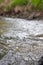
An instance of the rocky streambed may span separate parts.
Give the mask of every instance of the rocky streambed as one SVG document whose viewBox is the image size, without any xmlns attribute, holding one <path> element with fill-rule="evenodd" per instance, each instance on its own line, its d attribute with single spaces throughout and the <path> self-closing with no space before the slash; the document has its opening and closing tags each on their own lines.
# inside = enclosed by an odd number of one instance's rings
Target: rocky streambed
<svg viewBox="0 0 43 65">
<path fill-rule="evenodd" d="M 38 60 L 39 60 L 42 55 L 43 57 L 43 20 L 27 20 L 15 18 L 16 19 L 10 18 L 0 18 L 0 65 L 38 65 Z"/>
</svg>

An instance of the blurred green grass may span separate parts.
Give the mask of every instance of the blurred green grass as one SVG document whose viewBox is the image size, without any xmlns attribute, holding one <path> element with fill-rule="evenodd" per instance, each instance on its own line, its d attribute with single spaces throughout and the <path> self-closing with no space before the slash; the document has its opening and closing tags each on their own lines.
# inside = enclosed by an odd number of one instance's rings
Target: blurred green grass
<svg viewBox="0 0 43 65">
<path fill-rule="evenodd" d="M 32 7 L 33 6 L 34 6 L 36 10 L 40 10 L 43 9 L 43 0 L 31 0 Z"/>
<path fill-rule="evenodd" d="M 20 6 L 27 5 L 28 4 L 28 0 L 11 0 L 11 2 L 6 6 L 5 10 L 7 10 L 7 11 L 16 6 Z"/>
<path fill-rule="evenodd" d="M 18 5 L 22 6 L 23 5 L 27 5 L 28 1 L 29 0 L 12 0 L 12 5 L 14 6 Z"/>
<path fill-rule="evenodd" d="M 0 4 L 1 3 L 5 0 L 0 0 Z"/>
<path fill-rule="evenodd" d="M 33 6 L 33 9 L 38 10 L 42 10 L 43 8 L 43 0 L 11 0 L 9 4 L 8 2 L 8 5 L 5 6 L 5 10 L 9 10 L 8 11 L 13 8 L 13 7 L 18 6 L 28 5 L 28 3 L 32 6 Z M 0 4 L 1 3 L 5 0 L 0 0 Z M 28 6 L 28 7 L 29 7 L 30 6 Z"/>
</svg>

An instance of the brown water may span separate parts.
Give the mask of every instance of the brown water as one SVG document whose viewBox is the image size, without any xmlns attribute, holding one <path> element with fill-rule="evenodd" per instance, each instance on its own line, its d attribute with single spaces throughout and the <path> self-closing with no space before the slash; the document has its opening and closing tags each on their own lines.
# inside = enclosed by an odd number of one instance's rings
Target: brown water
<svg viewBox="0 0 43 65">
<path fill-rule="evenodd" d="M 0 65 L 35 65 L 36 64 L 37 65 L 37 62 L 39 59 L 43 54 L 43 20 L 33 20 L 35 21 L 31 20 L 17 19 L 16 17 L 15 19 L 9 18 L 1 18 L 0 21 Z"/>
</svg>

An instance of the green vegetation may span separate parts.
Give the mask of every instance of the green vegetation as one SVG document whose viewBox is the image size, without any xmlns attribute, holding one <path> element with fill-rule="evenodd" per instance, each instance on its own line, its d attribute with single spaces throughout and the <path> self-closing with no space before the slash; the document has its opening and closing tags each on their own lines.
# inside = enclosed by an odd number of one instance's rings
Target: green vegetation
<svg viewBox="0 0 43 65">
<path fill-rule="evenodd" d="M 8 2 L 7 6 L 6 4 L 5 7 L 2 8 L 1 6 L 0 8 L 6 10 L 4 11 L 9 11 L 11 9 L 16 6 L 20 6 L 27 5 L 29 3 L 30 3 L 30 5 L 34 8 L 32 9 L 39 10 L 43 9 L 43 0 L 10 0 L 12 1 Z M 0 4 L 1 3 L 6 0 L 0 0 Z M 29 1 L 30 1 L 31 2 L 29 2 Z"/>
<path fill-rule="evenodd" d="M 28 4 L 29 0 L 12 0 L 8 6 L 7 5 L 6 10 L 10 10 L 13 6 L 14 7 L 18 5 L 20 6 L 27 5 Z M 43 9 L 43 0 L 31 0 L 31 4 L 29 4 L 33 6 L 33 9 L 38 10 L 39 10 Z"/>
<path fill-rule="evenodd" d="M 28 4 L 28 0 L 11 0 L 11 1 L 5 8 L 5 12 L 7 9 L 7 11 L 16 6 L 20 6 L 27 5 Z"/>
<path fill-rule="evenodd" d="M 28 3 L 28 0 L 12 0 L 12 4 L 13 6 L 20 5 L 20 6 L 25 5 Z"/>
<path fill-rule="evenodd" d="M 0 0 L 0 4 L 1 3 L 5 0 Z"/>
<path fill-rule="evenodd" d="M 31 0 L 31 1 L 32 6 L 36 7 L 34 8 L 38 10 L 43 9 L 43 0 Z"/>
</svg>

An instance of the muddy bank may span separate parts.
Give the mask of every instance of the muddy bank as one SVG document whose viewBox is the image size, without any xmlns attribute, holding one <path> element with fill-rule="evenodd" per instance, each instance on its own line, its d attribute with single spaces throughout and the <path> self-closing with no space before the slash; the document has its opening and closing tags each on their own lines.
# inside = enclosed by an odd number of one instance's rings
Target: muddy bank
<svg viewBox="0 0 43 65">
<path fill-rule="evenodd" d="M 37 11 L 29 5 L 25 6 L 17 6 L 13 8 L 12 7 L 9 11 L 5 11 L 0 9 L 0 16 L 6 17 L 17 18 L 28 19 L 28 20 L 31 19 L 29 20 L 34 19 L 32 20 L 37 19 L 43 19 L 43 10 L 39 10 Z"/>
<path fill-rule="evenodd" d="M 31 0 L 22 0 L 24 1 L 20 0 L 19 1 L 17 0 L 12 0 L 14 1 L 10 0 L 5 0 L 3 1 L 4 0 L 0 1 L 0 16 L 7 17 L 17 18 L 28 19 L 43 19 L 43 2 L 39 0 L 39 4 L 37 1 L 36 4 L 34 0 L 29 1 Z M 34 3 L 35 3 L 35 4 L 34 5 Z M 37 4 L 38 4 L 38 5 L 37 6 Z M 35 7 L 35 5 L 36 5 L 36 6 Z"/>
<path fill-rule="evenodd" d="M 35 20 L 39 19 L 38 20 L 42 19 L 43 21 L 43 11 L 29 11 L 24 9 L 20 10 L 22 9 L 17 9 L 17 11 L 12 9 L 13 10 L 7 11 L 9 12 L 0 11 L 0 16 L 5 17 L 18 18 L 27 19 L 28 20 L 32 20 L 37 19 Z"/>
</svg>

